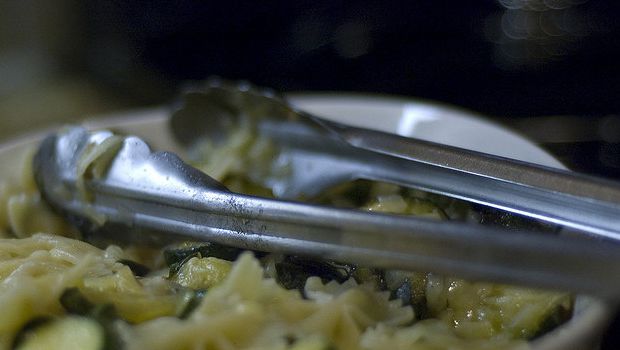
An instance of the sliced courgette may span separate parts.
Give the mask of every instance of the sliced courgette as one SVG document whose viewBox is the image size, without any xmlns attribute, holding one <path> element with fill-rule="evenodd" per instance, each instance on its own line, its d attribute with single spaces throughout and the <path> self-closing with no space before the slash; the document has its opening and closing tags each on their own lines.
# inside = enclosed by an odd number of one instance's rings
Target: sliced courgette
<svg viewBox="0 0 620 350">
<path fill-rule="evenodd" d="M 294 340 L 291 345 L 288 349 L 291 350 L 334 350 L 337 348 L 326 339 L 322 337 L 311 337 L 313 336 L 298 340 Z"/>
<path fill-rule="evenodd" d="M 150 271 L 150 269 L 146 266 L 132 260 L 126 259 L 122 259 L 118 261 L 118 262 L 125 265 L 129 267 L 132 272 L 135 276 L 142 277 L 146 276 Z"/>
<path fill-rule="evenodd" d="M 428 318 L 429 316 L 429 311 L 427 305 L 426 295 L 427 275 L 424 273 L 394 270 L 385 271 L 385 276 L 387 287 L 391 292 L 391 297 L 394 299 L 401 299 L 404 305 L 410 305 L 413 307 L 417 320 Z"/>
<path fill-rule="evenodd" d="M 294 256 L 286 256 L 280 261 L 275 263 L 275 268 L 277 273 L 276 278 L 277 282 L 286 289 L 298 289 L 303 291 L 306 281 L 308 277 L 315 276 L 320 277 L 323 282 L 327 282 L 333 280 L 342 283 L 352 276 L 355 267 L 351 265 L 341 264 L 333 262 L 312 260 Z"/>
<path fill-rule="evenodd" d="M 171 280 L 182 286 L 194 289 L 194 290 L 209 289 L 221 283 L 229 273 L 232 267 L 232 262 L 225 260 L 212 257 L 198 258 L 200 257 L 192 257 L 183 264 L 172 277 L 170 276 Z"/>
<path fill-rule="evenodd" d="M 182 307 L 178 315 L 179 319 L 185 319 L 189 317 L 195 309 L 199 306 L 207 292 L 206 290 L 189 290 L 186 299 L 185 297 L 185 302 Z"/>
<path fill-rule="evenodd" d="M 169 276 L 171 277 L 175 275 L 183 265 L 193 257 L 213 257 L 225 260 L 234 261 L 244 251 L 240 249 L 207 242 L 187 242 L 180 245 L 170 247 L 164 250 L 164 257 L 166 264 L 170 270 Z"/>
<path fill-rule="evenodd" d="M 549 332 L 558 326 L 567 321 L 571 318 L 571 308 L 566 306 L 567 305 L 558 304 L 549 315 L 544 318 L 541 322 L 538 329 L 535 333 L 530 339 L 535 339 L 540 337 Z"/>
<path fill-rule="evenodd" d="M 78 288 L 67 288 L 60 297 L 60 303 L 68 313 L 78 317 L 85 318 L 97 323 L 100 327 L 104 336 L 104 341 L 103 345 L 100 349 L 123 349 L 123 343 L 115 329 L 114 324 L 119 318 L 115 308 L 110 304 L 95 304 L 91 302 L 80 292 Z"/>
<path fill-rule="evenodd" d="M 19 350 L 52 350 L 56 349 L 63 350 L 102 350 L 106 348 L 106 333 L 103 326 L 95 320 L 90 318 L 74 315 L 56 319 L 50 319 L 45 322 L 41 322 L 34 326 L 30 325 L 19 336 L 15 343 L 14 349 Z"/>
</svg>

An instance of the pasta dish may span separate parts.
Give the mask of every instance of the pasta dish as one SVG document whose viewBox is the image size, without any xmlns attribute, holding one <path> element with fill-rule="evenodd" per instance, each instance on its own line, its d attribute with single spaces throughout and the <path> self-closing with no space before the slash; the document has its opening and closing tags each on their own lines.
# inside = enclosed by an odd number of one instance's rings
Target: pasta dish
<svg viewBox="0 0 620 350">
<path fill-rule="evenodd" d="M 320 261 L 297 256 L 244 251 L 207 242 L 183 242 L 163 247 L 149 247 L 141 245 L 96 247 L 80 239 L 80 234 L 66 221 L 47 207 L 34 184 L 29 159 L 25 159 L 23 174 L 20 179 L 3 179 L 0 188 L 0 294 L 0 349 L 277 349 L 286 350 L 369 349 L 471 349 L 528 348 L 528 342 L 570 318 L 574 298 L 569 294 L 472 281 L 420 271 L 386 271 L 344 262 Z M 536 225 L 526 220 L 442 197 L 383 183 L 355 181 L 340 185 L 315 198 L 304 199 L 320 204 L 407 215 L 420 215 L 437 219 L 471 221 L 508 226 Z M 268 140 L 258 137 L 249 122 L 234 128 L 222 144 L 204 140 L 190 151 L 190 162 L 234 191 L 263 196 L 272 196 L 266 178 L 286 172 L 286 165 L 274 162 L 278 151 Z"/>
</svg>

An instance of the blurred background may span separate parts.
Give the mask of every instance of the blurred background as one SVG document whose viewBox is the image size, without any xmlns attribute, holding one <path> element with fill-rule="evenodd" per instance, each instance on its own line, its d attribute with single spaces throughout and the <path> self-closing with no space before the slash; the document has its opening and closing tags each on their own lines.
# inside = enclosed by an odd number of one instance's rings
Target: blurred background
<svg viewBox="0 0 620 350">
<path fill-rule="evenodd" d="M 620 2 L 613 0 L 490 0 L 470 2 L 458 1 L 264 1 L 259 4 L 234 1 L 95 1 L 59 0 L 42 2 L 33 0 L 0 1 L 0 137 L 32 125 L 42 126 L 52 120 L 68 120 L 102 112 L 171 101 L 182 81 L 201 79 L 214 74 L 233 79 L 242 78 L 283 91 L 316 90 L 341 90 L 406 95 L 447 102 L 482 112 L 509 126 L 521 130 L 552 151 L 573 169 L 620 178 L 620 98 L 620 20 Z"/>
<path fill-rule="evenodd" d="M 247 80 L 282 91 L 323 90 L 354 91 L 412 96 L 450 103 L 486 114 L 492 119 L 520 131 L 543 146 L 575 170 L 620 179 L 620 1 L 583 0 L 387 1 L 340 1 L 334 0 L 249 2 L 180 0 L 174 1 L 90 1 L 70 0 L 42 1 L 28 0 L 0 0 L 0 139 L 54 123 L 71 121 L 100 113 L 171 102 L 185 80 L 199 80 L 212 75 Z M 614 329 L 620 331 L 618 320 L 606 339 L 614 339 Z"/>
</svg>

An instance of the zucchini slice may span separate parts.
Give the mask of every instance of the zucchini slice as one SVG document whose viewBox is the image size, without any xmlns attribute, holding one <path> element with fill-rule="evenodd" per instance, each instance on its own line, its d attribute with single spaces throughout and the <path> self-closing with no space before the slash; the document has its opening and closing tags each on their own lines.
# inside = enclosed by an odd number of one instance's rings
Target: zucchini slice
<svg viewBox="0 0 620 350">
<path fill-rule="evenodd" d="M 89 318 L 78 316 L 69 316 L 64 318 L 54 319 L 41 323 L 34 327 L 30 327 L 21 334 L 14 348 L 16 350 L 53 350 L 57 349 L 68 350 L 103 350 L 106 342 L 106 336 L 105 331 L 101 324 L 95 320 Z"/>
<path fill-rule="evenodd" d="M 175 276 L 183 265 L 192 258 L 195 257 L 201 258 L 212 257 L 224 260 L 233 261 L 244 251 L 238 248 L 230 247 L 208 242 L 187 242 L 175 246 L 169 247 L 164 250 L 164 258 L 167 266 L 170 268 L 169 277 Z"/>
<path fill-rule="evenodd" d="M 72 317 L 88 319 L 98 324 L 104 336 L 104 344 L 98 349 L 120 349 L 124 348 L 124 344 L 118 335 L 115 329 L 114 324 L 119 318 L 115 308 L 110 304 L 94 304 L 87 299 L 77 288 L 68 288 L 63 293 L 60 298 L 59 302 Z"/>
<path fill-rule="evenodd" d="M 118 262 L 125 265 L 129 267 L 133 274 L 138 277 L 145 277 L 150 271 L 150 269 L 146 266 L 137 262 L 131 260 L 125 259 L 120 259 L 122 260 L 118 260 Z"/>
<path fill-rule="evenodd" d="M 323 261 L 308 259 L 296 256 L 285 256 L 282 260 L 275 263 L 276 277 L 276 281 L 283 287 L 287 289 L 298 289 L 303 291 L 306 281 L 309 277 L 314 276 L 320 277 L 324 283 L 333 280 L 342 283 L 351 277 L 355 269 L 353 265 L 342 264 L 331 261 Z"/>
<path fill-rule="evenodd" d="M 185 299 L 186 300 L 177 316 L 181 319 L 187 319 L 200 304 L 204 298 L 207 292 L 206 290 L 189 290 L 187 295 Z"/>
</svg>

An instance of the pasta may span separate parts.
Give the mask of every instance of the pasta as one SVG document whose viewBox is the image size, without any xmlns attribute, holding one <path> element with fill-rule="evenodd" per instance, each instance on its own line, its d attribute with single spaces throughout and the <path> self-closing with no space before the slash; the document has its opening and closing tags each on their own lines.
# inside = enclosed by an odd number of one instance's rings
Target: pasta
<svg viewBox="0 0 620 350">
<path fill-rule="evenodd" d="M 464 280 L 422 272 L 384 271 L 342 263 L 312 261 L 299 257 L 247 252 L 207 243 L 188 242 L 158 250 L 136 246 L 98 248 L 79 240 L 79 233 L 48 208 L 37 193 L 28 164 L 20 180 L 5 179 L 0 188 L 0 298 L 3 313 L 0 319 L 0 349 L 72 348 L 83 349 L 271 349 L 294 350 L 351 349 L 471 349 L 528 348 L 528 340 L 569 318 L 573 300 L 570 295 Z M 276 162 L 277 150 L 266 140 L 256 136 L 250 125 L 241 124 L 222 145 L 205 141 L 193 150 L 193 163 L 233 190 L 267 196 L 271 194 L 269 179 L 287 175 L 286 164 Z M 478 220 L 475 213 L 465 204 L 386 184 L 357 182 L 343 185 L 313 200 L 320 203 L 412 215 L 422 215 L 438 219 Z M 93 149 L 92 154 L 107 154 L 116 147 L 116 143 Z M 83 168 L 82 172 L 93 171 L 92 176 L 101 176 L 104 170 Z"/>
</svg>

